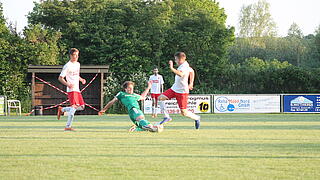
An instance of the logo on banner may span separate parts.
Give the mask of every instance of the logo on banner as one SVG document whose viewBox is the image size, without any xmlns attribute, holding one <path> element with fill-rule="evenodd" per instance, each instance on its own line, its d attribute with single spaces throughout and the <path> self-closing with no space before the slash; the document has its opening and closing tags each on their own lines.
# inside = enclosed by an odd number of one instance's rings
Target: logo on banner
<svg viewBox="0 0 320 180">
<path fill-rule="evenodd" d="M 230 104 L 229 105 L 229 100 L 225 97 L 220 97 L 216 99 L 215 103 L 215 107 L 218 111 L 223 112 L 227 111 L 228 109 L 228 107 L 231 109 L 229 106 Z"/>
<path fill-rule="evenodd" d="M 250 109 L 250 101 L 249 99 L 241 98 L 242 99 L 233 98 L 229 99 L 225 97 L 220 97 L 216 99 L 215 103 L 215 107 L 218 111 L 222 112 L 226 112 L 227 111 L 232 112 L 236 110 L 246 110 Z"/>
<path fill-rule="evenodd" d="M 296 98 L 291 101 L 290 104 L 292 106 L 308 106 L 312 107 L 313 105 L 313 101 L 310 100 L 302 96 L 300 96 Z"/>
</svg>

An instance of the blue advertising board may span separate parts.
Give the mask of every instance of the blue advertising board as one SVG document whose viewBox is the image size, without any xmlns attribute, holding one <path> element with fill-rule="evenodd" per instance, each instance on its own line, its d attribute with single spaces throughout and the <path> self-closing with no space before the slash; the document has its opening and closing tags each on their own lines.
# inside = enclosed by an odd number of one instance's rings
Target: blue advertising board
<svg viewBox="0 0 320 180">
<path fill-rule="evenodd" d="M 320 95 L 283 95 L 283 112 L 306 112 L 319 113 L 320 111 Z"/>
</svg>

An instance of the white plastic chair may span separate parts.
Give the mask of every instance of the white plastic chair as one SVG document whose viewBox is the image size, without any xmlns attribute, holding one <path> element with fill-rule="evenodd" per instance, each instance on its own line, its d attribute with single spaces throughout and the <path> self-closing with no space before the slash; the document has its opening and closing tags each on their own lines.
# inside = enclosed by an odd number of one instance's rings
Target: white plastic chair
<svg viewBox="0 0 320 180">
<path fill-rule="evenodd" d="M 10 115 L 11 108 L 12 109 L 16 109 L 16 114 L 21 116 L 21 104 L 19 100 L 7 100 L 8 111 L 8 115 Z"/>
</svg>

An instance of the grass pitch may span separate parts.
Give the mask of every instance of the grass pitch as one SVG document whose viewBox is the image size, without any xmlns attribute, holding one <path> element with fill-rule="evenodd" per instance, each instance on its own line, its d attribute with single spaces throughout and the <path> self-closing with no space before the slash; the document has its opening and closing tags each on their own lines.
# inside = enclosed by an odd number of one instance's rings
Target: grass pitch
<svg viewBox="0 0 320 180">
<path fill-rule="evenodd" d="M 86 116 L 76 116 L 73 126 L 77 129 L 77 132 L 64 132 L 63 129 L 66 122 L 66 116 L 59 121 L 53 116 L 20 116 L 0 117 L 0 179 L 135 179 L 231 179 L 320 179 L 320 117 L 316 114 L 210 114 L 202 115 L 202 127 L 198 132 L 194 128 L 194 122 L 179 115 L 172 116 L 174 120 L 166 125 L 163 133 L 138 132 L 132 133 L 127 132 L 131 124 L 128 115 Z M 147 119 L 153 122 L 160 121 L 160 118 L 154 119 L 147 115 Z"/>
</svg>

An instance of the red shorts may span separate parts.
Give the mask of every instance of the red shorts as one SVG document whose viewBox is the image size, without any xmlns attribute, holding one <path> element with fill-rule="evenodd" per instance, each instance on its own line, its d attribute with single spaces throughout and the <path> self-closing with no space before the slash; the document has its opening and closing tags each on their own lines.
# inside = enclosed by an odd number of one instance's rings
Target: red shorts
<svg viewBox="0 0 320 180">
<path fill-rule="evenodd" d="M 85 105 L 85 103 L 82 96 L 80 92 L 72 91 L 73 92 L 68 92 L 68 97 L 70 105 L 75 105 L 80 106 Z"/>
<path fill-rule="evenodd" d="M 156 99 L 157 100 L 160 95 L 161 94 L 155 94 L 151 93 L 151 97 L 152 99 Z"/>
<path fill-rule="evenodd" d="M 178 104 L 180 109 L 187 109 L 188 99 L 188 95 L 190 94 L 186 93 L 177 93 L 172 90 L 173 89 L 169 89 L 167 90 L 162 94 L 164 95 L 170 99 L 175 98 L 176 98 Z"/>
</svg>

